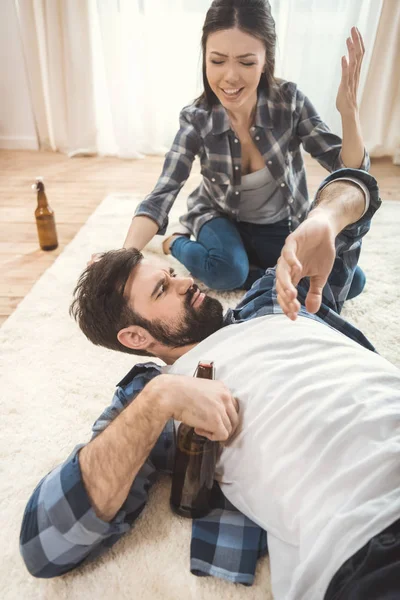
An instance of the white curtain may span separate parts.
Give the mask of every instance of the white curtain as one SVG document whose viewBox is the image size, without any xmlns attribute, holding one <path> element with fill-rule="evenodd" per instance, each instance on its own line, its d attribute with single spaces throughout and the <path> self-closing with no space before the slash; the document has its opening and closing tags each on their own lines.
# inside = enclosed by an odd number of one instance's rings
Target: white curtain
<svg viewBox="0 0 400 600">
<path fill-rule="evenodd" d="M 200 48 L 201 29 L 211 0 L 17 0 L 34 108 L 41 145 L 73 154 L 81 152 L 94 152 L 126 158 L 165 153 L 178 127 L 178 118 L 181 108 L 191 102 L 202 91 Z M 310 98 L 323 118 L 334 131 L 341 134 L 340 118 L 334 106 L 341 73 L 340 58 L 346 51 L 345 41 L 352 25 L 357 25 L 363 35 L 367 51 L 362 72 L 360 95 L 361 99 L 380 14 L 383 0 L 270 0 L 276 22 L 278 38 L 277 75 L 296 82 Z"/>
<path fill-rule="evenodd" d="M 177 130 L 179 110 L 202 92 L 200 49 L 201 28 L 211 0 L 90 0 L 93 31 L 93 51 L 96 70 L 95 82 L 98 131 L 98 148 L 100 153 L 114 153 L 124 158 L 164 152 Z M 276 72 L 279 77 L 295 81 L 310 98 L 323 118 L 334 131 L 341 135 L 340 117 L 335 107 L 335 100 L 341 74 L 340 57 L 347 52 L 345 41 L 353 24 L 363 33 L 366 49 L 360 86 L 361 98 L 378 24 L 382 0 L 270 0 L 277 28 L 278 44 Z"/>
<path fill-rule="evenodd" d="M 41 149 L 65 152 L 71 155 L 78 153 L 95 153 L 97 149 L 96 130 L 92 76 L 92 66 L 89 30 L 89 14 L 87 2 L 83 0 L 16 0 L 16 4 L 20 27 L 21 40 L 23 48 L 37 133 Z"/>
<path fill-rule="evenodd" d="M 200 92 L 200 41 L 202 24 L 210 0 L 185 1 L 181 0 L 90 0 L 90 7 L 95 75 L 95 92 L 98 133 L 98 148 L 100 153 L 114 153 L 121 157 L 137 157 L 143 154 L 163 154 L 177 130 L 180 109 L 186 104 L 191 103 Z"/>
<path fill-rule="evenodd" d="M 394 164 L 400 165 L 400 4 L 399 0 L 384 0 L 384 3 L 379 24 L 376 40 L 366 83 L 367 92 L 363 96 L 360 108 L 360 117 L 367 146 L 373 156 L 392 156 Z"/>
<path fill-rule="evenodd" d="M 342 135 L 340 116 L 334 105 L 341 77 L 341 56 L 347 55 L 346 39 L 350 34 L 351 27 L 356 26 L 362 34 L 366 51 L 363 61 L 359 90 L 359 103 L 365 91 L 365 79 L 369 67 L 383 0 L 270 0 L 272 10 L 276 23 L 278 42 L 276 73 L 283 78 L 297 83 L 299 87 L 311 100 L 324 120 L 335 133 Z"/>
</svg>

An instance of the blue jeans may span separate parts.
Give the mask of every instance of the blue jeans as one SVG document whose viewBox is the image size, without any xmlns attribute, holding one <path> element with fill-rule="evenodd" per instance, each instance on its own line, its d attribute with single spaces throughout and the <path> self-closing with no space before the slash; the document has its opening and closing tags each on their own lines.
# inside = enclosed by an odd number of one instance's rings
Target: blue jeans
<svg viewBox="0 0 400 600">
<path fill-rule="evenodd" d="M 263 225 L 244 222 L 234 223 L 225 217 L 218 217 L 204 224 L 199 233 L 197 241 L 191 241 L 185 237 L 177 237 L 171 246 L 171 254 L 188 269 L 194 277 L 205 283 L 209 288 L 217 290 L 230 290 L 239 288 L 248 290 L 256 280 L 262 276 L 267 268 L 275 266 L 282 250 L 286 238 L 290 232 L 289 222 L 285 220 L 273 224 Z M 362 292 L 365 284 L 365 275 L 357 265 L 348 297 L 353 298 Z"/>
</svg>

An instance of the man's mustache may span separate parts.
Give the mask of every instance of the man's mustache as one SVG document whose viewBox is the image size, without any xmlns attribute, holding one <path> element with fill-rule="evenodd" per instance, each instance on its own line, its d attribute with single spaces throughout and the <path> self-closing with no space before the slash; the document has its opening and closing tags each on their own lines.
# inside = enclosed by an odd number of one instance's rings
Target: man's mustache
<svg viewBox="0 0 400 600">
<path fill-rule="evenodd" d="M 188 290 L 186 294 L 185 301 L 185 306 L 186 308 L 190 308 L 194 296 L 199 289 L 199 287 L 194 283 Z"/>
</svg>

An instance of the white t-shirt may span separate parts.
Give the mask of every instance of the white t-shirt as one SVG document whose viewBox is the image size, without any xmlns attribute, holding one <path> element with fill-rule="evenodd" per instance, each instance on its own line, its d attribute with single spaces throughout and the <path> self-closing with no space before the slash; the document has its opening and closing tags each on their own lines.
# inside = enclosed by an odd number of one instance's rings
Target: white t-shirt
<svg viewBox="0 0 400 600">
<path fill-rule="evenodd" d="M 366 349 L 330 327 L 306 317 L 299 317 L 294 323 L 283 315 L 270 315 L 225 327 L 199 344 L 170 367 L 169 373 L 192 375 L 199 360 L 214 360 L 217 379 L 222 380 L 240 401 L 241 431 L 222 452 L 216 472 L 223 493 L 240 511 L 267 531 L 271 566 L 271 580 L 275 600 L 322 600 L 331 579 L 344 562 L 372 538 L 400 517 L 400 371 L 382 357 Z"/>
</svg>

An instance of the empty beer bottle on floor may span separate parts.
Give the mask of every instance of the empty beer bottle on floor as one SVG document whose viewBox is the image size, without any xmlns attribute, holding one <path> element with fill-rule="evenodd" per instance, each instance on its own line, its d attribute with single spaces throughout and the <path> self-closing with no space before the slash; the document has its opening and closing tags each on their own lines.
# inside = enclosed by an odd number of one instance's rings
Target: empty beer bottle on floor
<svg viewBox="0 0 400 600">
<path fill-rule="evenodd" d="M 172 482 L 170 503 L 173 511 L 179 515 L 189 518 L 199 518 L 208 514 L 211 510 L 210 501 L 216 463 L 219 455 L 220 443 L 212 441 L 195 433 L 194 429 L 180 422 L 176 436 L 176 451 Z M 215 375 L 213 362 L 206 362 L 200 361 L 196 370 L 195 377 L 213 379 Z"/>
<path fill-rule="evenodd" d="M 58 246 L 58 242 L 54 216 L 54 212 L 49 205 L 46 197 L 44 184 L 42 178 L 38 177 L 32 187 L 37 193 L 37 207 L 35 211 L 35 216 L 38 234 L 39 242 L 41 249 L 48 251 L 56 249 Z"/>
</svg>

